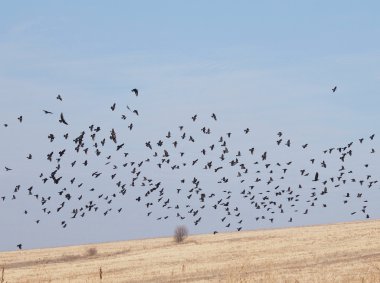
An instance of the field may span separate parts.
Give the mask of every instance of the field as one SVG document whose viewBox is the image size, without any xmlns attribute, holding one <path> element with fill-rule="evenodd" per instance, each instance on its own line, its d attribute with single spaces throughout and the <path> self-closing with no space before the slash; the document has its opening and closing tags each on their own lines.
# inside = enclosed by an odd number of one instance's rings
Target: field
<svg viewBox="0 0 380 283">
<path fill-rule="evenodd" d="M 163 238 L 57 248 L 8 252 L 0 253 L 0 282 L 169 282 L 343 282 L 380 282 L 380 221 L 368 221 L 285 229 L 240 232 L 211 235 L 202 235 L 190 236 L 181 244 L 174 243 L 173 238 Z"/>
</svg>

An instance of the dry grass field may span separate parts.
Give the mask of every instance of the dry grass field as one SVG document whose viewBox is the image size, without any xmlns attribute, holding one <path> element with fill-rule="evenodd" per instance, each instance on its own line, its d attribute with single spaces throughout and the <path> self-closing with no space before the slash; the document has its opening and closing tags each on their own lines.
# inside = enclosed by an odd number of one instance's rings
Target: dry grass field
<svg viewBox="0 0 380 283">
<path fill-rule="evenodd" d="M 190 236 L 181 244 L 174 243 L 173 238 L 150 239 L 60 248 L 20 251 L 0 253 L 0 282 L 169 282 L 338 282 L 380 282 L 380 220 L 330 225 L 284 229 Z"/>
</svg>

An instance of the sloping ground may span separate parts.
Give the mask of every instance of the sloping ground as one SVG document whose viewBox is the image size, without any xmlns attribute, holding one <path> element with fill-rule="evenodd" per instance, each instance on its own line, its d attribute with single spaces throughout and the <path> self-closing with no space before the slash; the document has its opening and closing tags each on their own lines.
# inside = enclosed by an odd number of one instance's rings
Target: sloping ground
<svg viewBox="0 0 380 283">
<path fill-rule="evenodd" d="M 0 253 L 0 277 L 0 282 L 210 282 L 380 282 L 380 220 L 321 226 L 219 234 L 191 236 L 182 244 L 175 244 L 172 238 L 163 238 L 59 248 Z M 3 276 L 1 270 L 4 266 Z"/>
</svg>

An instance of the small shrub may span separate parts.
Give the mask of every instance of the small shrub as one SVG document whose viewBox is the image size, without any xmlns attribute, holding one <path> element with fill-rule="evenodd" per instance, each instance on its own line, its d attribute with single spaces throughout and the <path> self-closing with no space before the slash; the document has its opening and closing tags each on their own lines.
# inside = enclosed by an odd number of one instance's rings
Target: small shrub
<svg viewBox="0 0 380 283">
<path fill-rule="evenodd" d="M 86 253 L 87 256 L 95 256 L 97 253 L 97 249 L 93 247 L 91 248 L 89 248 Z"/>
<path fill-rule="evenodd" d="M 182 226 L 177 226 L 174 233 L 174 238 L 177 243 L 180 243 L 184 241 L 184 240 L 188 235 L 188 228 L 187 230 L 186 226 L 180 225 Z"/>
</svg>

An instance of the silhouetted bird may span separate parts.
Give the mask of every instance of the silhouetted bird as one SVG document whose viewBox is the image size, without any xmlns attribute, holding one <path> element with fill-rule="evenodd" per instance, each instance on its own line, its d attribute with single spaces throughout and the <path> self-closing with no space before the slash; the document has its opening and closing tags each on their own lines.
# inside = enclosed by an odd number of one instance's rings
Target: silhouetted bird
<svg viewBox="0 0 380 283">
<path fill-rule="evenodd" d="M 60 116 L 59 122 L 64 124 L 67 125 L 68 125 L 68 124 L 65 119 L 63 115 L 63 113 L 61 113 Z"/>
<path fill-rule="evenodd" d="M 116 107 L 116 103 L 115 103 L 110 107 L 112 111 L 114 111 Z"/>
<path fill-rule="evenodd" d="M 317 172 L 316 171 L 315 176 L 313 181 L 318 181 L 319 179 L 318 180 L 319 176 L 319 173 Z"/>
</svg>

